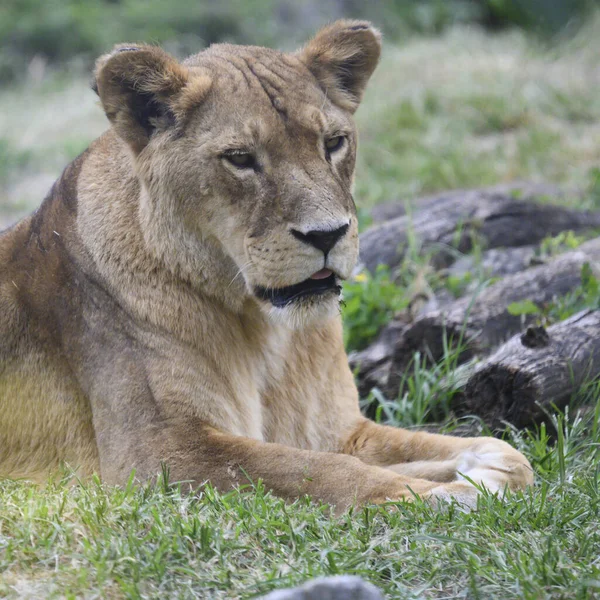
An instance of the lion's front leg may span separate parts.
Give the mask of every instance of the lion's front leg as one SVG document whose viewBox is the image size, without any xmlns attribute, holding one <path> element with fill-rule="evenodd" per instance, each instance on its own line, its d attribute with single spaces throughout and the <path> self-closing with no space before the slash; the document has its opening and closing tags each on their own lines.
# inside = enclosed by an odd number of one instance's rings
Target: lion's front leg
<svg viewBox="0 0 600 600">
<path fill-rule="evenodd" d="M 391 501 L 411 501 L 417 496 L 428 497 L 437 484 L 430 481 L 402 476 L 389 470 L 367 464 L 355 457 L 338 453 L 310 451 L 233 435 L 216 429 L 190 417 L 184 419 L 172 418 L 149 430 L 146 424 L 138 423 L 136 429 L 139 438 L 117 456 L 116 450 L 101 445 L 100 450 L 104 480 L 115 483 L 126 482 L 134 465 L 139 479 L 151 479 L 161 471 L 161 462 L 169 467 L 171 480 L 185 482 L 193 487 L 209 482 L 219 490 L 224 491 L 260 481 L 266 488 L 282 498 L 293 500 L 305 494 L 335 506 L 338 512 L 354 505 L 375 504 Z M 452 495 L 469 504 L 473 503 L 473 488 L 462 482 L 450 483 Z M 152 445 L 142 443 L 145 438 L 152 440 Z"/>
<path fill-rule="evenodd" d="M 506 442 L 490 437 L 480 437 L 464 438 L 420 432 L 413 432 L 392 427 L 379 425 L 364 419 L 357 426 L 344 445 L 344 452 L 358 457 L 366 463 L 388 468 L 401 475 L 445 483 L 470 480 L 494 492 L 503 490 L 507 487 L 513 490 L 523 489 L 533 484 L 533 470 L 525 457 Z M 443 485 L 433 493 L 440 496 L 447 495 Z"/>
</svg>

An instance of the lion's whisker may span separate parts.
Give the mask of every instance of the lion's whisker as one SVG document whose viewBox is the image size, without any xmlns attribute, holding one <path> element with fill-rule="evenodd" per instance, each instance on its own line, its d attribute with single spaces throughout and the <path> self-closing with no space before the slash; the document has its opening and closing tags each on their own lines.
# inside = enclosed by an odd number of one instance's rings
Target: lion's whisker
<svg viewBox="0 0 600 600">
<path fill-rule="evenodd" d="M 240 274 L 245 274 L 243 269 L 245 269 L 252 264 L 252 261 L 249 261 L 239 267 L 237 273 L 236 273 L 227 287 L 228 290 Z"/>
</svg>

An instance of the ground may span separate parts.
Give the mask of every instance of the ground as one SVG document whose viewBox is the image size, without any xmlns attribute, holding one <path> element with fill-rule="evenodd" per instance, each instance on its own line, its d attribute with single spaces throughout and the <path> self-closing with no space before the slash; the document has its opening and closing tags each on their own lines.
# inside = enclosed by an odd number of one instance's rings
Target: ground
<svg viewBox="0 0 600 600">
<path fill-rule="evenodd" d="M 469 514 L 452 505 L 436 511 L 420 503 L 368 508 L 335 519 L 327 506 L 317 506 L 305 498 L 289 505 L 261 491 L 220 495 L 208 488 L 197 497 L 182 497 L 175 485 L 108 487 L 97 481 L 78 483 L 67 473 L 44 488 L 20 481 L 0 481 L 0 597 L 120 597 L 163 596 L 246 599 L 323 574 L 351 573 L 365 576 L 392 598 L 588 598 L 600 595 L 600 396 L 596 385 L 580 392 L 588 410 L 551 417 L 559 434 L 549 439 L 546 429 L 505 435 L 531 459 L 537 478 L 535 490 L 501 499 L 483 494 L 478 511 Z M 411 39 L 400 45 L 387 45 L 381 66 L 357 116 L 362 138 L 355 196 L 363 214 L 373 204 L 451 188 L 492 184 L 519 179 L 559 183 L 575 192 L 565 200 L 585 208 L 599 207 L 600 128 L 599 21 L 593 18 L 580 35 L 567 44 L 541 45 L 514 31 L 493 36 L 474 28 L 455 28 L 438 37 Z M 107 126 L 85 77 L 77 72 L 45 73 L 43 65 L 32 64 L 28 82 L 0 91 L 0 217 L 5 224 L 36 207 L 62 167 Z M 388 400 L 380 414 L 400 425 L 417 425 L 425 419 L 445 369 L 415 369 L 407 397 Z M 416 257 L 403 275 L 407 287 L 431 275 L 423 260 Z M 364 292 L 363 305 L 376 307 L 360 315 L 369 321 L 380 301 Z M 356 327 L 356 313 L 348 310 L 349 328 Z"/>
</svg>

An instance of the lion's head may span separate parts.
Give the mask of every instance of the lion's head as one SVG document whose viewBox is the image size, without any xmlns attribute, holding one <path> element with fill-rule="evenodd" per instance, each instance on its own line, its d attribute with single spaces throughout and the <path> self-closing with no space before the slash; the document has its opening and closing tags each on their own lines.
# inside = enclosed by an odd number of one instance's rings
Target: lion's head
<svg viewBox="0 0 600 600">
<path fill-rule="evenodd" d="M 336 314 L 340 296 L 340 281 L 349 276 L 358 254 L 357 217 L 351 193 L 357 140 L 352 116 L 380 56 L 380 35 L 368 22 L 339 21 L 321 30 L 304 48 L 292 55 L 260 47 L 215 45 L 181 63 L 157 47 L 125 44 L 97 61 L 96 88 L 113 129 L 130 148 L 141 185 L 140 213 L 148 246 L 168 264 L 193 280 L 195 268 L 241 297 L 254 299 L 275 317 L 295 326 Z"/>
</svg>

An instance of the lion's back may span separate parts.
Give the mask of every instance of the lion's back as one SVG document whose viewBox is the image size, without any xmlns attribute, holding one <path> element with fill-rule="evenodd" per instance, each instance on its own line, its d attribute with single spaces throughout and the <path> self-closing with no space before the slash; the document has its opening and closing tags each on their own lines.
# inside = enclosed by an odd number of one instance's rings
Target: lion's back
<svg viewBox="0 0 600 600">
<path fill-rule="evenodd" d="M 97 470 L 97 455 L 89 403 L 84 396 L 59 348 L 48 334 L 52 323 L 42 323 L 39 307 L 48 303 L 40 294 L 39 279 L 48 266 L 43 262 L 44 248 L 37 245 L 32 217 L 28 217 L 0 235 L 0 476 L 42 478 L 65 461 L 85 473 Z M 46 281 L 52 280 L 52 274 L 46 272 Z"/>
</svg>

